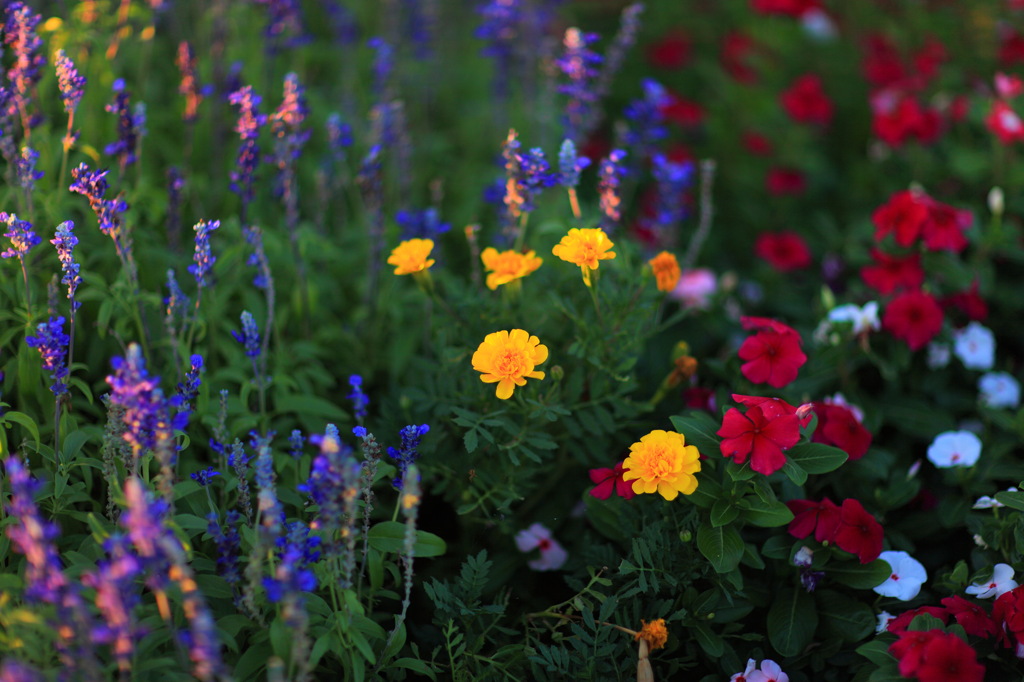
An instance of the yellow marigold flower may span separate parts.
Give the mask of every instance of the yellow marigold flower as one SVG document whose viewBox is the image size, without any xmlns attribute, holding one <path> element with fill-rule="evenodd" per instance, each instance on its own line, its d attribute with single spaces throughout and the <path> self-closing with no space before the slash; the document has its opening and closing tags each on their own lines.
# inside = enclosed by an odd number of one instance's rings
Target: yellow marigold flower
<svg viewBox="0 0 1024 682">
<path fill-rule="evenodd" d="M 675 255 L 667 251 L 663 251 L 648 262 L 654 273 L 659 291 L 668 292 L 674 290 L 680 279 L 681 275 L 681 270 Z"/>
<path fill-rule="evenodd" d="M 524 254 L 513 250 L 498 252 L 494 247 L 488 247 L 481 254 L 481 259 L 488 273 L 486 283 L 489 289 L 494 290 L 499 286 L 527 276 L 538 269 L 542 263 L 542 259 L 536 256 L 535 251 L 530 251 Z"/>
<path fill-rule="evenodd" d="M 485 383 L 497 383 L 496 396 L 500 399 L 508 399 L 513 393 L 515 386 L 524 386 L 527 378 L 544 379 L 545 373 L 533 369 L 548 359 L 548 348 L 540 343 L 538 338 L 521 329 L 514 329 L 510 331 L 499 331 L 487 335 L 472 357 L 473 368 L 482 373 L 481 380 Z"/>
<path fill-rule="evenodd" d="M 401 275 L 412 274 L 426 270 L 434 264 L 436 260 L 428 259 L 434 245 L 433 241 L 429 239 L 412 239 L 401 242 L 391 253 L 387 261 L 388 264 L 396 266 L 395 275 Z"/>
<path fill-rule="evenodd" d="M 632 489 L 636 494 L 658 492 L 667 500 L 674 500 L 680 492 L 687 496 L 696 490 L 698 483 L 694 474 L 701 469 L 698 450 L 695 446 L 686 446 L 684 436 L 678 433 L 655 430 L 641 438 L 640 441 L 630 446 L 631 455 L 623 462 L 623 480 L 633 480 Z"/>
<path fill-rule="evenodd" d="M 649 623 L 641 619 L 642 629 L 634 637 L 635 642 L 641 639 L 646 640 L 651 651 L 664 647 L 668 638 L 668 634 L 664 619 L 657 619 Z"/>
<path fill-rule="evenodd" d="M 580 266 L 582 271 L 585 284 L 591 287 L 591 273 L 597 270 L 600 260 L 614 259 L 617 255 L 611 251 L 614 245 L 603 230 L 599 228 L 572 228 L 566 236 L 552 250 L 553 254 L 563 260 Z"/>
</svg>

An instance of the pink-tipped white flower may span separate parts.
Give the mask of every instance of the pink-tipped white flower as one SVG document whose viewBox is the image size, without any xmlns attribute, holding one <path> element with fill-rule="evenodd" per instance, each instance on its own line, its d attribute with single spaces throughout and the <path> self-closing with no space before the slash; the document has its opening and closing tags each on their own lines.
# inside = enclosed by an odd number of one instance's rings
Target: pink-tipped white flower
<svg viewBox="0 0 1024 682">
<path fill-rule="evenodd" d="M 973 466 L 978 460 L 980 456 L 982 445 L 980 438 L 970 431 L 949 431 L 938 435 L 929 447 L 927 453 L 928 460 L 938 468 L 965 467 Z"/>
<path fill-rule="evenodd" d="M 995 356 L 995 338 L 993 332 L 976 321 L 972 321 L 964 328 L 954 332 L 954 345 L 953 352 L 963 363 L 966 368 L 978 370 L 988 370 L 993 367 Z"/>
<path fill-rule="evenodd" d="M 828 314 L 829 321 L 836 323 L 846 322 L 852 324 L 852 331 L 857 335 L 871 331 L 876 331 L 880 329 L 880 322 L 878 316 L 878 302 L 872 301 L 860 307 L 855 304 L 845 304 L 832 309 Z"/>
<path fill-rule="evenodd" d="M 515 541 L 518 548 L 521 552 L 530 552 L 536 549 L 540 549 L 540 558 L 528 562 L 528 566 L 534 570 L 541 571 L 557 570 L 562 567 L 567 559 L 567 552 L 551 535 L 550 531 L 540 523 L 534 523 L 528 528 L 516 534 Z"/>
<path fill-rule="evenodd" d="M 789 678 L 787 674 L 782 671 L 778 663 L 771 660 L 767 659 L 761 662 L 760 669 L 751 673 L 748 678 L 748 682 L 789 682 Z"/>
<path fill-rule="evenodd" d="M 1019 406 L 1021 389 L 1020 384 L 1012 375 L 1004 372 L 991 372 L 981 376 L 978 381 L 979 397 L 982 404 L 994 408 L 1007 408 L 1014 409 Z"/>
<path fill-rule="evenodd" d="M 749 682 L 751 676 L 756 670 L 756 661 L 753 659 L 748 659 L 745 670 L 741 672 L 731 675 L 729 682 Z"/>
<path fill-rule="evenodd" d="M 884 551 L 878 557 L 887 562 L 891 568 L 891 575 L 873 590 L 883 596 L 896 598 L 902 601 L 909 601 L 918 595 L 923 584 L 927 579 L 927 573 L 922 564 L 903 551 Z"/>
<path fill-rule="evenodd" d="M 992 577 L 988 580 L 973 584 L 965 589 L 966 593 L 977 597 L 981 599 L 996 598 L 1018 586 L 1017 582 L 1013 580 L 1014 570 L 1010 565 L 999 563 L 994 566 Z"/>
</svg>

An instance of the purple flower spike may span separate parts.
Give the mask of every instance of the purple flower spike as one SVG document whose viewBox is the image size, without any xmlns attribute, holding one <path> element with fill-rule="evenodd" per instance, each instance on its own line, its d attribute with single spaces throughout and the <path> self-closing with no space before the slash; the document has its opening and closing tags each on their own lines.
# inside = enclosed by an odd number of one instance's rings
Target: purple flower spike
<svg viewBox="0 0 1024 682">
<path fill-rule="evenodd" d="M 0 253 L 0 257 L 5 258 L 17 257 L 19 260 L 23 260 L 29 251 L 41 242 L 41 238 L 33 231 L 31 223 L 20 219 L 14 214 L 0 212 L 0 223 L 6 224 L 8 231 L 3 235 L 11 240 L 11 247 Z"/>
<path fill-rule="evenodd" d="M 70 340 L 63 330 L 65 321 L 64 317 L 51 318 L 48 322 L 39 324 L 37 328 L 37 335 L 26 337 L 26 343 L 31 347 L 38 349 L 42 357 L 43 369 L 50 372 L 52 381 L 51 391 L 58 396 L 69 392 L 65 380 L 69 373 L 65 364 L 65 360 Z"/>
<path fill-rule="evenodd" d="M 597 67 L 602 61 L 601 57 L 589 49 L 589 45 L 598 39 L 598 34 L 583 33 L 578 28 L 570 28 L 565 32 L 564 41 L 565 52 L 562 57 L 555 62 L 569 82 L 558 88 L 559 92 L 568 96 L 565 119 L 566 138 L 575 141 L 580 134 L 584 122 L 597 98 L 595 87 L 595 80 L 599 73 Z"/>
<path fill-rule="evenodd" d="M 261 351 L 259 330 L 251 313 L 245 310 L 241 315 L 242 332 L 232 330 L 232 335 L 235 339 L 244 346 L 246 356 L 253 358 L 258 357 Z"/>
<path fill-rule="evenodd" d="M 66 221 L 57 226 L 55 233 L 55 238 L 49 241 L 55 246 L 63 272 L 62 283 L 68 287 L 68 298 L 71 304 L 72 313 L 80 307 L 81 303 L 74 298 L 78 287 L 82 282 L 80 275 L 80 264 L 75 261 L 74 251 L 79 239 L 73 234 L 74 226 L 73 221 Z"/>
<path fill-rule="evenodd" d="M 133 115 L 130 105 L 130 94 L 124 87 L 123 79 L 117 79 L 114 84 L 115 100 L 106 106 L 105 110 L 116 115 L 118 120 L 117 127 L 118 140 L 104 147 L 104 153 L 117 157 L 122 174 L 128 166 L 134 164 L 137 158 L 138 144 L 139 137 L 144 127 L 144 112 L 142 116 Z"/>
<path fill-rule="evenodd" d="M 55 61 L 55 67 L 58 79 L 58 85 L 66 114 L 74 114 L 84 94 L 84 88 L 87 82 L 85 77 L 80 75 L 72 60 L 67 56 L 63 49 L 57 51 Z"/>
<path fill-rule="evenodd" d="M 239 108 L 239 116 L 235 129 L 241 139 L 242 143 L 238 153 L 236 169 L 231 173 L 231 189 L 241 198 L 244 208 L 254 199 L 253 183 L 260 156 L 258 142 L 260 128 L 266 123 L 266 116 L 259 113 L 258 108 L 262 100 L 260 96 L 254 93 L 251 86 L 245 86 L 229 95 L 229 102 Z"/>
<path fill-rule="evenodd" d="M 189 266 L 188 271 L 193 274 L 199 288 L 212 285 L 212 281 L 209 276 L 213 266 L 217 259 L 212 254 L 209 242 L 209 234 L 220 227 L 220 221 L 209 221 L 201 220 L 194 226 L 195 236 L 195 243 L 194 264 Z"/>
</svg>

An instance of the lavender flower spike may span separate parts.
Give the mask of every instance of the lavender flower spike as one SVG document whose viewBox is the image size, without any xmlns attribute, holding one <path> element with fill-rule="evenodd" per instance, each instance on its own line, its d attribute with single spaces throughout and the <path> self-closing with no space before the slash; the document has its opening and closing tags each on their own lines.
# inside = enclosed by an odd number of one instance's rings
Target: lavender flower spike
<svg viewBox="0 0 1024 682">
<path fill-rule="evenodd" d="M 70 302 L 72 313 L 80 307 L 81 303 L 74 298 L 78 287 L 82 282 L 80 275 L 80 264 L 75 261 L 74 252 L 75 247 L 78 243 L 78 239 L 73 232 L 75 224 L 71 221 L 63 221 L 56 229 L 55 238 L 49 241 L 56 249 L 63 273 L 62 281 L 68 288 L 68 298 Z"/>
<path fill-rule="evenodd" d="M 130 108 L 129 95 L 121 78 L 114 82 L 113 88 L 115 95 L 114 101 L 106 106 L 105 110 L 116 115 L 118 120 L 117 127 L 118 140 L 104 147 L 104 153 L 117 157 L 122 176 L 128 166 L 134 164 L 137 158 L 138 141 L 143 124 L 137 120 Z"/>
<path fill-rule="evenodd" d="M 352 389 L 351 393 L 347 396 L 353 403 L 354 417 L 358 424 L 362 424 L 367 415 L 367 407 L 369 403 L 369 398 L 363 391 L 362 386 L 363 380 L 360 375 L 351 375 L 349 378 L 349 384 Z"/>
<path fill-rule="evenodd" d="M 578 28 L 569 28 L 565 33 L 564 41 L 565 53 L 556 63 L 568 80 L 566 84 L 559 87 L 559 92 L 569 97 L 565 116 L 566 138 L 575 141 L 580 137 L 583 125 L 593 105 L 597 100 L 594 82 L 599 73 L 596 67 L 602 62 L 601 57 L 589 49 L 588 45 L 598 39 L 597 34 L 582 33 Z"/>
<path fill-rule="evenodd" d="M 244 345 L 246 357 L 254 358 L 259 356 L 261 351 L 259 331 L 251 313 L 245 310 L 241 315 L 242 332 L 232 330 L 232 336 L 240 343 Z"/>
<path fill-rule="evenodd" d="M 84 94 L 84 89 L 87 79 L 79 73 L 73 62 L 66 54 L 62 48 L 55 53 L 55 67 L 58 79 L 58 85 L 65 112 L 73 116 Z"/>
<path fill-rule="evenodd" d="M 260 156 L 258 141 L 260 128 L 266 123 L 266 116 L 259 113 L 258 108 L 262 100 L 253 90 L 251 86 L 245 86 L 229 95 L 229 102 L 239 108 L 239 116 L 235 129 L 241 139 L 241 146 L 238 153 L 236 170 L 231 173 L 231 188 L 241 199 L 243 207 L 242 214 L 243 227 L 247 222 L 245 218 L 247 205 L 254 199 L 253 183 Z"/>
<path fill-rule="evenodd" d="M 427 423 L 419 426 L 411 425 L 405 427 L 400 431 L 401 443 L 400 449 L 389 447 L 387 451 L 388 455 L 397 461 L 399 472 L 398 476 L 392 481 L 392 485 L 398 490 L 402 490 L 404 477 L 408 468 L 415 463 L 419 456 L 418 449 L 421 438 L 431 429 Z"/>
<path fill-rule="evenodd" d="M 70 339 L 63 331 L 65 321 L 64 317 L 51 318 L 48 322 L 39 324 L 37 328 L 37 336 L 26 336 L 26 343 L 31 347 L 38 349 L 42 357 L 43 369 L 50 372 L 52 381 L 51 390 L 55 395 L 59 396 L 68 392 L 68 388 L 65 382 L 69 372 L 65 360 Z"/>
<path fill-rule="evenodd" d="M 3 235 L 11 240 L 11 247 L 0 253 L 0 257 L 5 258 L 17 257 L 22 263 L 30 250 L 41 242 L 41 238 L 33 231 L 31 223 L 19 219 L 15 214 L 0 212 L 0 223 L 6 224 L 9 230 Z"/>
<path fill-rule="evenodd" d="M 209 233 L 220 228 L 220 221 L 212 221 L 200 220 L 193 228 L 196 234 L 195 239 L 195 245 L 194 264 L 189 266 L 188 271 L 194 275 L 199 288 L 212 285 L 212 281 L 209 276 L 213 266 L 217 259 L 212 255 L 209 242 Z"/>
<path fill-rule="evenodd" d="M 41 69 L 46 61 L 41 52 L 43 43 L 35 31 L 42 15 L 32 13 L 31 9 L 23 2 L 17 1 L 6 6 L 6 20 L 3 32 L 5 43 L 11 47 L 11 51 L 14 55 L 14 63 L 7 72 L 7 77 L 14 85 L 14 106 L 21 115 L 25 138 L 29 136 L 30 120 L 28 114 L 28 99 L 34 87 L 41 78 Z"/>
<path fill-rule="evenodd" d="M 36 170 L 36 163 L 40 154 L 30 147 L 26 146 L 22 148 L 20 157 L 17 161 L 16 166 L 17 178 L 20 185 L 29 196 L 34 189 L 36 181 L 43 177 L 44 172 Z"/>
</svg>

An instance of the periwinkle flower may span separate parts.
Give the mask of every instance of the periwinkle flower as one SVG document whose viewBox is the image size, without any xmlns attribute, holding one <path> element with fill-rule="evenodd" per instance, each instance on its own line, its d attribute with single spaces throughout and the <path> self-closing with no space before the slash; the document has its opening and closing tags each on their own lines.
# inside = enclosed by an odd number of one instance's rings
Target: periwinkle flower
<svg viewBox="0 0 1024 682">
<path fill-rule="evenodd" d="M 352 450 L 341 441 L 338 430 L 333 424 L 329 424 L 324 435 L 311 437 L 311 441 L 320 446 L 320 452 L 313 460 L 309 477 L 306 483 L 299 486 L 299 490 L 306 493 L 319 508 L 316 527 L 331 536 L 343 528 L 346 504 L 354 500 L 359 494 L 358 486 L 360 469 L 352 454 Z"/>
<path fill-rule="evenodd" d="M 651 155 L 659 142 L 667 137 L 663 108 L 669 101 L 668 93 L 660 83 L 651 79 L 645 79 L 642 83 L 643 97 L 631 103 L 624 112 L 629 124 L 625 139 L 627 143 L 635 148 L 637 158 L 642 159 Z"/>
<path fill-rule="evenodd" d="M 266 40 L 266 50 L 268 54 L 274 54 L 287 47 L 294 47 L 307 41 L 309 37 L 305 31 L 301 3 L 297 0 L 254 0 L 258 4 L 264 5 L 268 16 L 263 35 Z"/>
<path fill-rule="evenodd" d="M 70 192 L 81 194 L 87 198 L 93 211 L 97 218 L 99 229 L 113 240 L 119 256 L 125 264 L 131 262 L 131 237 L 122 230 L 122 214 L 127 211 L 128 205 L 122 198 L 106 199 L 108 185 L 106 177 L 108 170 L 91 170 L 87 164 L 82 163 L 72 171 L 72 183 L 69 188 Z"/>
<path fill-rule="evenodd" d="M 64 330 L 65 317 L 51 317 L 48 322 L 39 324 L 37 328 L 37 335 L 26 337 L 26 342 L 30 347 L 37 348 L 42 357 L 43 369 L 50 372 L 52 381 L 51 390 L 57 396 L 67 393 L 69 388 L 65 382 L 69 372 L 65 362 L 70 340 Z"/>
<path fill-rule="evenodd" d="M 199 288 L 212 285 L 210 274 L 217 259 L 211 252 L 209 238 L 212 231 L 219 229 L 220 225 L 220 220 L 211 221 L 201 220 L 194 226 L 195 236 L 195 243 L 194 264 L 188 267 L 189 272 L 193 274 Z"/>
<path fill-rule="evenodd" d="M 652 227 L 665 233 L 671 233 L 685 216 L 685 192 L 692 184 L 694 176 L 694 166 L 690 161 L 675 162 L 659 152 L 652 156 L 652 171 L 656 184 L 657 195 Z"/>
</svg>

